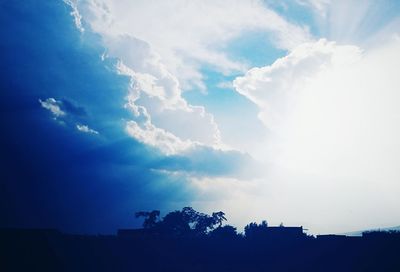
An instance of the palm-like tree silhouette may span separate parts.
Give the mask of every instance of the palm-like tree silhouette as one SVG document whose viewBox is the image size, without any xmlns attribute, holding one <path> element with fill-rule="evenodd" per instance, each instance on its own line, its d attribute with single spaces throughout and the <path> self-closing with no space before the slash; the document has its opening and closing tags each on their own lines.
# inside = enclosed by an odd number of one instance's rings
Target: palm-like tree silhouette
<svg viewBox="0 0 400 272">
<path fill-rule="evenodd" d="M 221 227 L 223 222 L 227 220 L 225 216 L 225 213 L 221 211 L 217 212 L 213 212 L 212 215 L 213 222 L 214 224 L 218 224 L 218 227 Z"/>
</svg>

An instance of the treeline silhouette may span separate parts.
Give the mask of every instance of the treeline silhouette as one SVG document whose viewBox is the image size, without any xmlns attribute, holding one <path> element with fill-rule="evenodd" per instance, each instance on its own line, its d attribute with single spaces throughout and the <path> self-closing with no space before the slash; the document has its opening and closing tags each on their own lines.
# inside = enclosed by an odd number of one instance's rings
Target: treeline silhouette
<svg viewBox="0 0 400 272">
<path fill-rule="evenodd" d="M 54 229 L 0 229 L 0 271 L 169 271 L 173 272 L 182 271 L 323 271 L 400 271 L 400 231 L 377 231 L 365 232 L 361 237 L 352 237 L 341 235 L 320 235 L 315 237 L 305 234 L 302 227 L 268 226 L 267 222 L 251 223 L 246 226 L 243 233 L 238 233 L 235 227 L 223 224 L 226 220 L 225 214 L 220 211 L 210 215 L 199 212 L 190 207 L 186 207 L 181 210 L 170 212 L 161 219 L 159 210 L 136 212 L 136 217 L 143 218 L 143 229 L 119 229 L 117 235 L 78 235 L 64 234 Z"/>
</svg>

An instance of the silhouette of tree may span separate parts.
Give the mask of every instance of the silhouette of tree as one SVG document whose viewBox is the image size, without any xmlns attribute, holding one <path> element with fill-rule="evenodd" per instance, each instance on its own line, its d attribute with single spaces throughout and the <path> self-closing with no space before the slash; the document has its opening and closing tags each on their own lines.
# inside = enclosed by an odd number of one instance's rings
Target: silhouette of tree
<svg viewBox="0 0 400 272">
<path fill-rule="evenodd" d="M 235 227 L 234 227 L 230 225 L 226 225 L 224 226 L 220 226 L 216 228 L 210 232 L 210 236 L 213 238 L 224 239 L 233 239 L 237 237 L 238 235 Z"/>
<path fill-rule="evenodd" d="M 217 227 L 222 227 L 222 222 L 227 220 L 224 213 L 221 211 L 212 213 L 211 216 L 197 211 L 190 207 L 185 207 L 179 211 L 179 210 L 168 213 L 162 220 L 158 221 L 160 213 L 159 211 L 145 212 L 141 211 L 136 213 L 136 217 L 144 217 L 145 219 L 143 225 L 145 229 L 157 227 L 161 233 L 177 236 L 192 235 L 198 236 L 205 235 Z"/>
<path fill-rule="evenodd" d="M 190 224 L 192 219 L 191 220 L 192 215 L 186 210 L 184 213 L 184 209 L 181 211 L 174 211 L 169 213 L 164 217 L 159 226 L 161 231 L 164 233 L 179 236 L 187 235 L 191 230 Z"/>
<path fill-rule="evenodd" d="M 218 224 L 220 228 L 222 226 L 222 222 L 227 220 L 225 216 L 225 213 L 221 211 L 217 212 L 213 212 L 212 215 L 213 220 L 214 224 Z"/>
<path fill-rule="evenodd" d="M 214 218 L 209 216 L 205 214 L 199 213 L 196 220 L 195 225 L 194 223 L 194 228 L 196 235 L 204 235 L 210 230 L 214 229 L 214 224 L 215 226 L 214 219 Z"/>
<path fill-rule="evenodd" d="M 266 220 L 263 220 L 259 226 L 262 228 L 267 228 L 268 226 L 268 224 Z"/>
<path fill-rule="evenodd" d="M 135 218 L 144 217 L 143 228 L 147 229 L 155 227 L 159 221 L 160 211 L 158 210 L 154 210 L 150 212 L 144 211 L 140 211 L 135 213 Z"/>
<path fill-rule="evenodd" d="M 264 220 L 260 223 L 262 224 L 258 224 L 254 222 L 253 222 L 245 226 L 244 231 L 246 237 L 249 238 L 254 238 L 259 237 L 265 233 L 266 233 L 268 226 L 268 224 L 266 220 Z"/>
<path fill-rule="evenodd" d="M 215 222 L 215 218 L 206 214 L 198 212 L 191 207 L 185 207 L 180 211 L 176 211 L 168 213 L 163 219 L 160 225 L 161 229 L 165 232 L 176 235 L 186 235 L 190 234 L 197 235 L 204 235 L 210 230 L 214 228 Z"/>
</svg>

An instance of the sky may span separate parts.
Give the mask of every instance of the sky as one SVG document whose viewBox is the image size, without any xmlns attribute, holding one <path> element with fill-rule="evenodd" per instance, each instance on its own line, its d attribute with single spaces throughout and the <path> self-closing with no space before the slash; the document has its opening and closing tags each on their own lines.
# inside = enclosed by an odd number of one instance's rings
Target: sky
<svg viewBox="0 0 400 272">
<path fill-rule="evenodd" d="M 74 0 L 28 1 L 1 1 L 0 6 L 0 108 L 1 112 L 0 157 L 0 226 L 5 227 L 44 227 L 79 233 L 113 233 L 119 228 L 138 227 L 140 222 L 133 217 L 135 211 L 159 209 L 162 213 L 188 206 L 204 212 L 225 211 L 229 223 L 240 229 L 249 222 L 266 220 L 272 225 L 304 226 L 311 234 L 338 233 L 400 225 L 400 92 L 400 3 L 396 1 L 264 0 L 165 1 L 145 0 Z"/>
</svg>

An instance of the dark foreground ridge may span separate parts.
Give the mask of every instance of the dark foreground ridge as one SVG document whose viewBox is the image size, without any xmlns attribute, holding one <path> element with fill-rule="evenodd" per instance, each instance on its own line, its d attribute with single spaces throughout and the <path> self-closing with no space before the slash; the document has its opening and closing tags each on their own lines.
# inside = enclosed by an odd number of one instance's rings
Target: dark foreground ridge
<svg viewBox="0 0 400 272">
<path fill-rule="evenodd" d="M 139 217 L 144 217 L 143 229 L 120 229 L 117 235 L 77 235 L 65 234 L 53 229 L 0 229 L 0 271 L 175 271 L 320 271 L 400 271 L 400 232 L 392 231 L 381 231 L 365 232 L 361 237 L 352 237 L 341 235 L 324 235 L 315 237 L 304 234 L 302 227 L 268 226 L 265 220 L 261 224 L 251 223 L 245 227 L 244 233 L 237 234 L 235 227 L 221 224 L 226 220 L 224 212 L 218 212 L 208 215 L 196 211 L 189 207 L 169 213 L 161 221 L 159 211 L 135 213 Z"/>
</svg>

